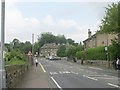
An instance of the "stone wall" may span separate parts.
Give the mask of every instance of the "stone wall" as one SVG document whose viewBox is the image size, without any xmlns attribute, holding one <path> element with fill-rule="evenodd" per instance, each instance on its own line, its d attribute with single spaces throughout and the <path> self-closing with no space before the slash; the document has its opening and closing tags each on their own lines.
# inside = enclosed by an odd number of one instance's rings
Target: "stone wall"
<svg viewBox="0 0 120 90">
<path fill-rule="evenodd" d="M 110 62 L 103 60 L 83 60 L 83 65 L 87 65 L 98 66 L 109 68 L 113 68 L 114 69 L 115 68 L 113 64 L 113 61 L 108 61 Z M 81 60 L 76 60 L 77 62 L 75 63 L 80 64 L 81 64 Z M 72 59 L 70 59 L 67 61 L 74 62 L 74 60 Z"/>
<path fill-rule="evenodd" d="M 83 62 L 85 63 L 84 64 L 92 65 L 95 66 L 99 66 L 111 68 L 114 68 L 112 62 L 113 64 L 113 61 L 109 61 L 108 63 L 108 61 L 100 60 L 87 60 Z"/>
<path fill-rule="evenodd" d="M 12 66 L 7 66 L 5 67 L 6 71 L 6 87 L 9 88 L 15 88 L 16 86 L 22 79 L 29 69 L 29 65 L 10 65 Z"/>
</svg>

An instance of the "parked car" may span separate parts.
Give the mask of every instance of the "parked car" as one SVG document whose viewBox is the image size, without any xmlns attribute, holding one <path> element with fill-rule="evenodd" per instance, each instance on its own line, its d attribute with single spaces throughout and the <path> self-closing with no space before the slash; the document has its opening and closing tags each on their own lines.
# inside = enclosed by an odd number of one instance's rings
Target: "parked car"
<svg viewBox="0 0 120 90">
<path fill-rule="evenodd" d="M 49 60 L 61 60 L 61 57 L 53 56 L 55 57 L 50 57 Z"/>
</svg>

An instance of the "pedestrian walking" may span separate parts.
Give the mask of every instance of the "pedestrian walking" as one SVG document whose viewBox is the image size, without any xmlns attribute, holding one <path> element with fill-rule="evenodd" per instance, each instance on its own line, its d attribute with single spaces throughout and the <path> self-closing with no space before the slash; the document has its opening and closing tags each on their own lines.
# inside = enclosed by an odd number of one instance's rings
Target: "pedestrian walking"
<svg viewBox="0 0 120 90">
<path fill-rule="evenodd" d="M 117 57 L 116 65 L 118 70 L 120 70 L 120 59 L 118 58 Z"/>
<path fill-rule="evenodd" d="M 37 68 L 38 65 L 38 61 L 39 60 L 35 59 L 35 64 Z"/>
</svg>

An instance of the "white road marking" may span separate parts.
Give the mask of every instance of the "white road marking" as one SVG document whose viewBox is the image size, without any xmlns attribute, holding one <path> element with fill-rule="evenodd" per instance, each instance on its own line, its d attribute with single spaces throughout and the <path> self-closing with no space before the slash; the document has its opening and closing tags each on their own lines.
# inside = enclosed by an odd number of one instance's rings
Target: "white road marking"
<svg viewBox="0 0 120 90">
<path fill-rule="evenodd" d="M 43 72 L 47 72 L 46 71 L 41 63 L 39 62 L 40 65 L 43 71 Z"/>
<path fill-rule="evenodd" d="M 99 70 L 103 70 L 103 69 L 95 67 L 90 67 L 88 68 Z"/>
<path fill-rule="evenodd" d="M 78 73 L 73 72 L 72 70 L 71 73 L 78 75 Z"/>
<path fill-rule="evenodd" d="M 112 78 L 102 77 L 97 77 L 97 79 L 114 79 L 116 78 Z"/>
<path fill-rule="evenodd" d="M 108 85 L 115 87 L 120 88 L 118 85 L 113 85 L 115 84 L 108 83 Z"/>
<path fill-rule="evenodd" d="M 60 86 L 52 76 L 51 78 L 53 81 L 57 86 L 60 90 L 62 90 L 62 88 Z"/>
<path fill-rule="evenodd" d="M 102 79 L 118 79 L 118 77 L 107 75 L 90 75 L 88 76 L 95 77 Z"/>
<path fill-rule="evenodd" d="M 84 77 L 97 81 L 99 79 L 94 78 L 84 75 L 82 76 Z"/>
<path fill-rule="evenodd" d="M 51 75 L 59 74 L 57 72 L 50 72 Z"/>
<path fill-rule="evenodd" d="M 66 73 L 71 73 L 68 71 L 66 71 Z"/>
<path fill-rule="evenodd" d="M 95 77 L 104 76 L 109 76 L 107 75 L 90 75 Z"/>
</svg>

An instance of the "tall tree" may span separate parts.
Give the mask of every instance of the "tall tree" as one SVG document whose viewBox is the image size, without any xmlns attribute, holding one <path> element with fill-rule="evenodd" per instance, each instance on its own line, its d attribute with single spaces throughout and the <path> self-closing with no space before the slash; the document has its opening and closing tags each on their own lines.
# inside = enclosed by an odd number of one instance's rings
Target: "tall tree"
<svg viewBox="0 0 120 90">
<path fill-rule="evenodd" d="M 29 51 L 32 51 L 32 46 L 30 42 L 28 41 L 25 42 L 23 47 L 21 47 L 23 52 L 27 54 Z"/>
<path fill-rule="evenodd" d="M 100 30 L 106 33 L 117 33 L 119 38 L 119 39 L 118 39 L 120 43 L 120 23 L 119 24 L 120 20 L 120 3 L 113 3 L 110 5 L 108 5 L 108 8 L 107 6 L 105 16 L 102 20 L 102 24 L 101 22 Z"/>
<path fill-rule="evenodd" d="M 66 44 L 66 39 L 64 35 L 58 35 L 57 37 L 56 35 L 57 43 L 62 44 Z"/>
<path fill-rule="evenodd" d="M 73 40 L 69 38 L 68 37 L 67 41 L 69 44 L 74 45 L 74 40 Z"/>
<path fill-rule="evenodd" d="M 44 45 L 46 43 L 56 43 L 57 42 L 56 38 L 52 33 L 48 32 L 44 33 L 42 33 L 40 37 L 39 36 L 38 40 L 40 47 Z"/>
<path fill-rule="evenodd" d="M 20 41 L 19 40 L 15 38 L 15 40 L 14 38 L 12 42 L 13 46 L 13 49 L 18 48 L 19 48 L 20 44 Z"/>
<path fill-rule="evenodd" d="M 119 37 L 114 40 L 113 41 L 113 45 L 115 48 L 115 52 L 112 52 L 116 54 L 113 54 L 117 57 L 118 56 L 120 56 L 120 52 L 119 54 L 120 48 L 120 3 L 111 3 L 113 4 L 109 5 L 108 6 L 106 9 L 106 14 L 104 18 L 102 20 L 101 27 L 100 25 L 100 30 L 106 33 L 116 33 L 118 36 Z"/>
</svg>

